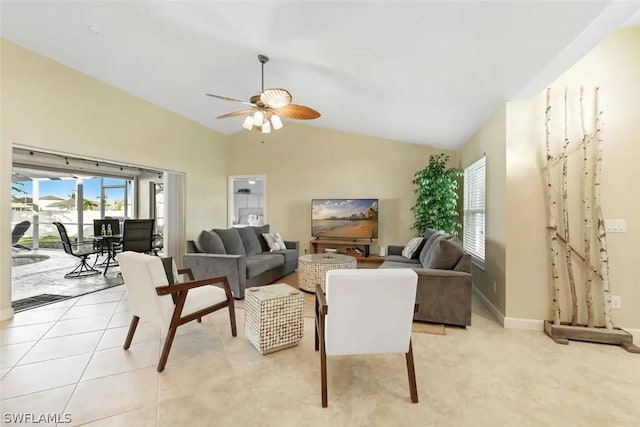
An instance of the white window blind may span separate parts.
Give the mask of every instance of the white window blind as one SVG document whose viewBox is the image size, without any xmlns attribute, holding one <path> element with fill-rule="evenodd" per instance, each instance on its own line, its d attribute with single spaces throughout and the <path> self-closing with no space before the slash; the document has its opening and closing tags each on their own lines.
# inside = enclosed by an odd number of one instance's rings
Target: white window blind
<svg viewBox="0 0 640 427">
<path fill-rule="evenodd" d="M 483 266 L 485 258 L 485 197 L 486 175 L 486 157 L 485 156 L 464 169 L 464 224 L 463 245 L 466 251 L 470 253 L 476 262 L 480 262 Z"/>
</svg>

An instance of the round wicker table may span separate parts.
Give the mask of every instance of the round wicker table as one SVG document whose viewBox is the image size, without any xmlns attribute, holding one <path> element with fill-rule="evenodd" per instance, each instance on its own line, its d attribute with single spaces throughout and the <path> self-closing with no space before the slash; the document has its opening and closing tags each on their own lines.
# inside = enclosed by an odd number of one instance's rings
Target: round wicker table
<svg viewBox="0 0 640 427">
<path fill-rule="evenodd" d="M 299 257 L 299 288 L 304 291 L 315 293 L 315 285 L 320 284 L 324 292 L 325 288 L 325 280 L 327 271 L 338 269 L 357 269 L 357 261 L 355 257 L 345 255 L 331 254 L 312 254 Z"/>
</svg>

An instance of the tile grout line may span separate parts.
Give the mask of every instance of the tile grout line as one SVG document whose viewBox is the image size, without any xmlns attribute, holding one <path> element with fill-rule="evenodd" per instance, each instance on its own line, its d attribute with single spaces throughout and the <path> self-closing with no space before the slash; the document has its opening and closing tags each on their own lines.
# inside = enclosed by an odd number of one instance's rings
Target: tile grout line
<svg viewBox="0 0 640 427">
<path fill-rule="evenodd" d="M 44 336 L 57 324 L 60 319 L 59 317 L 58 320 L 54 321 L 52 325 L 44 332 L 40 338 L 36 340 L 32 346 L 10 367 L 9 371 L 6 372 L 3 378 L 5 378 L 19 363 L 39 342 L 43 340 Z M 67 308 L 67 309 L 60 317 L 64 316 L 73 306 L 75 306 L 76 301 Z M 48 323 L 46 322 L 40 322 L 43 323 Z M 18 396 L 13 396 L 16 397 Z"/>
<path fill-rule="evenodd" d="M 97 342 L 85 366 L 77 380 L 74 385 L 74 387 L 68 398 L 62 411 L 63 414 L 66 413 L 69 404 L 74 395 L 81 380 L 93 358 L 99 344 L 103 338 L 105 334 L 109 324 L 113 319 L 116 313 L 114 307 L 114 311 L 108 321 L 106 327 L 102 330 L 102 334 L 100 338 Z M 120 302 L 126 294 L 126 293 L 121 297 Z M 56 423 L 56 427 L 58 427 L 59 423 Z"/>
</svg>

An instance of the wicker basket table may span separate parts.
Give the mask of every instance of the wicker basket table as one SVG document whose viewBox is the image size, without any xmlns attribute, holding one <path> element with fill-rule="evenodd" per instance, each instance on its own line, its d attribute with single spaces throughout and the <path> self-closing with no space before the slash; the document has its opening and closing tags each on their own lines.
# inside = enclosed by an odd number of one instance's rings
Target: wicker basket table
<svg viewBox="0 0 640 427">
<path fill-rule="evenodd" d="M 357 262 L 356 258 L 351 256 L 334 254 L 330 255 L 322 254 L 312 254 L 299 257 L 299 288 L 305 291 L 315 293 L 315 285 L 320 284 L 324 292 L 325 284 L 326 274 L 329 270 L 340 269 L 357 269 Z"/>
<path fill-rule="evenodd" d="M 248 339 L 261 354 L 266 354 L 297 345 L 303 336 L 303 309 L 304 301 L 303 294 L 298 290 L 284 283 L 265 286 L 249 288 L 245 294 L 245 334 Z"/>
</svg>

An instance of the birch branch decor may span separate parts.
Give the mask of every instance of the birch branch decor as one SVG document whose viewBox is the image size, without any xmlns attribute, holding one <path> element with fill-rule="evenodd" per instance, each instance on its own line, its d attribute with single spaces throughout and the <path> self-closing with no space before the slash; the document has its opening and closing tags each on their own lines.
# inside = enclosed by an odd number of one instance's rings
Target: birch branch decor
<svg viewBox="0 0 640 427">
<path fill-rule="evenodd" d="M 606 329 L 613 330 L 613 323 L 611 313 L 611 284 L 609 280 L 609 264 L 607 244 L 607 238 L 601 202 L 601 181 L 602 159 L 602 144 L 603 140 L 601 130 L 601 120 L 602 112 L 599 108 L 599 88 L 595 87 L 595 107 L 596 111 L 595 126 L 595 131 L 597 136 L 596 159 L 594 167 L 594 203 L 597 214 L 597 238 L 600 248 L 599 248 L 603 294 L 603 308 L 604 320 Z"/>
<path fill-rule="evenodd" d="M 552 307 L 554 324 L 559 325 L 561 321 L 560 296 L 559 258 L 557 233 L 556 212 L 557 204 L 556 202 L 552 171 L 553 157 L 551 153 L 550 131 L 551 111 L 550 99 L 551 89 L 549 88 L 546 95 L 545 123 L 546 157 L 546 181 L 548 205 L 548 219 L 549 223 L 548 230 L 550 237 L 550 248 L 552 271 L 552 288 L 553 302 Z"/>
<path fill-rule="evenodd" d="M 568 135 L 568 108 L 567 104 L 568 98 L 568 88 L 565 88 L 564 95 L 564 141 L 562 149 L 562 170 L 561 193 L 561 205 L 563 216 L 563 221 L 565 260 L 570 291 L 571 299 L 571 319 L 570 324 L 574 326 L 577 325 L 578 309 L 578 302 L 574 272 L 572 258 L 569 221 L 569 215 L 567 203 L 568 197 L 567 181 L 568 163 L 567 149 L 570 143 Z"/>
<path fill-rule="evenodd" d="M 583 228 L 585 268 L 587 269 L 585 283 L 585 298 L 587 310 L 587 325 L 590 329 L 595 326 L 594 312 L 592 290 L 593 281 L 591 271 L 591 242 L 592 238 L 591 213 L 591 191 L 589 179 L 588 154 L 588 136 L 585 124 L 584 97 L 584 88 L 580 87 L 580 99 L 579 103 L 580 109 L 580 117 L 583 137 L 582 138 L 582 147 L 583 159 L 582 166 L 583 170 L 582 193 L 583 220 L 584 224 Z"/>
<path fill-rule="evenodd" d="M 545 142 L 546 160 L 545 171 L 549 242 L 549 253 L 551 266 L 552 306 L 552 320 L 544 321 L 544 331 L 557 343 L 568 344 L 570 339 L 619 345 L 629 352 L 640 353 L 640 347 L 633 345 L 633 336 L 628 332 L 614 326 L 611 310 L 611 296 L 610 265 L 607 244 L 607 238 L 601 198 L 603 152 L 602 119 L 603 112 L 600 108 L 599 87 L 594 90 L 594 119 L 588 122 L 595 128 L 589 132 L 587 126 L 584 88 L 580 87 L 578 104 L 572 110 L 569 100 L 569 89 L 564 90 L 564 133 L 557 158 L 553 154 L 551 129 L 552 111 L 550 88 L 546 90 L 545 123 Z M 569 120 L 569 110 L 579 112 L 580 128 L 574 131 L 576 144 L 571 144 Z M 581 217 L 575 230 L 571 226 L 571 200 L 579 201 Z M 596 316 L 593 289 L 602 284 L 603 311 Z M 560 275 L 560 247 L 564 252 L 568 292 L 562 293 L 564 277 Z M 576 170 L 572 176 L 569 166 L 569 157 L 573 152 L 580 153 L 580 171 Z M 563 322 L 562 315 L 563 300 L 565 294 L 570 295 L 571 317 Z M 576 283 L 576 266 L 584 285 L 584 299 L 579 301 Z M 582 235 L 584 254 L 580 254 L 572 243 L 572 230 L 574 236 Z M 554 176 L 554 165 L 560 165 L 561 180 L 557 191 Z M 585 323 L 580 324 L 581 303 L 586 310 Z M 570 199 L 572 185 L 575 181 L 576 199 Z M 558 227 L 557 216 L 560 208 L 562 227 Z M 604 326 L 596 326 L 596 321 L 604 321 Z M 592 251 L 599 252 L 599 257 L 592 257 Z M 597 230 L 597 239 L 593 238 Z M 579 261 L 574 263 L 573 257 Z"/>
</svg>

